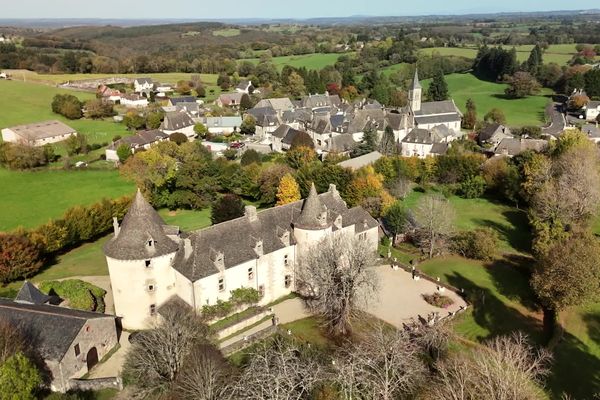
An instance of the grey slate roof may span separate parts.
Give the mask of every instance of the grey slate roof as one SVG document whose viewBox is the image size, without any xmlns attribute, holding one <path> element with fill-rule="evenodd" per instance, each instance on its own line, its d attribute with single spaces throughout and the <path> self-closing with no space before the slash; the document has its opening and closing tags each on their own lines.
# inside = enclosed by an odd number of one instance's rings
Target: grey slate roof
<svg viewBox="0 0 600 400">
<path fill-rule="evenodd" d="M 510 138 L 506 138 L 501 140 L 494 152 L 498 155 L 505 155 L 514 156 L 519 154 L 527 150 L 541 151 L 547 147 L 548 143 L 546 140 L 536 139 Z"/>
<path fill-rule="evenodd" d="M 417 89 L 421 89 L 422 87 L 419 81 L 418 74 L 418 69 L 416 69 L 415 72 L 413 80 L 412 87 L 410 87 L 414 90 Z"/>
<path fill-rule="evenodd" d="M 144 131 L 139 131 L 134 135 L 123 138 L 118 140 L 110 145 L 109 146 L 110 149 L 114 149 L 118 148 L 122 144 L 128 144 L 132 148 L 149 144 L 168 138 L 170 136 L 160 130 L 146 130 Z"/>
<path fill-rule="evenodd" d="M 238 116 L 231 116 L 227 117 L 207 117 L 202 120 L 207 128 L 215 127 L 226 128 L 238 128 L 242 123 L 242 118 Z"/>
<path fill-rule="evenodd" d="M 279 112 L 288 111 L 293 109 L 294 105 L 288 97 L 284 97 L 282 98 L 274 98 L 264 99 L 258 102 L 256 105 L 257 108 L 265 107 L 269 107 Z"/>
<path fill-rule="evenodd" d="M 300 217 L 301 209 L 308 207 L 312 209 L 313 205 L 302 207 L 307 200 L 301 200 L 293 203 L 264 210 L 256 213 L 256 218 L 252 219 L 247 215 L 239 218 L 221 223 L 199 231 L 191 232 L 178 252 L 174 261 L 174 268 L 193 282 L 219 272 L 219 257 L 222 261 L 222 268 L 226 269 L 259 258 L 255 248 L 258 240 L 262 240 L 263 253 L 267 254 L 296 243 L 293 233 L 293 227 Z M 357 230 L 375 227 L 379 224 L 362 207 L 348 208 L 334 188 L 318 196 L 318 202 L 327 209 L 327 224 L 332 223 L 339 214 L 342 218 L 342 228 L 358 223 L 362 224 Z M 286 231 L 289 236 L 289 242 L 285 241 Z"/>
<path fill-rule="evenodd" d="M 421 105 L 421 109 L 417 111 L 414 111 L 415 116 L 425 116 L 443 114 L 461 114 L 459 110 L 451 99 L 445 101 L 423 102 Z"/>
<path fill-rule="evenodd" d="M 163 121 L 161 125 L 162 130 L 174 131 L 195 125 L 192 117 L 188 113 L 184 112 L 168 112 L 165 116 Z"/>
<path fill-rule="evenodd" d="M 443 155 L 447 153 L 449 147 L 449 143 L 434 143 L 431 148 L 430 153 L 439 155 Z"/>
<path fill-rule="evenodd" d="M 356 142 L 350 134 L 343 134 L 332 137 L 330 141 L 329 151 L 338 152 L 347 152 L 354 149 L 358 146 L 358 142 Z"/>
<path fill-rule="evenodd" d="M 414 118 L 417 125 L 434 124 L 439 124 L 451 122 L 457 122 L 461 121 L 461 116 L 455 112 L 451 114 L 432 115 L 426 116 L 415 116 Z"/>
<path fill-rule="evenodd" d="M 179 102 L 175 104 L 177 113 L 178 112 L 186 112 L 191 113 L 198 114 L 200 110 L 199 104 L 194 101 L 195 102 Z"/>
<path fill-rule="evenodd" d="M 179 103 L 189 103 L 196 102 L 196 98 L 192 96 L 182 96 L 180 97 L 173 97 L 169 99 L 170 103 L 173 105 L 175 105 Z"/>
<path fill-rule="evenodd" d="M 51 300 L 51 297 L 43 293 L 38 289 L 29 281 L 25 281 L 23 285 L 19 291 L 15 299 L 16 302 L 28 303 L 33 304 L 42 304 L 46 303 Z"/>
<path fill-rule="evenodd" d="M 75 339 L 88 320 L 104 318 L 111 320 L 115 324 L 115 317 L 110 315 L 76 310 L 61 307 L 42 304 L 29 304 L 14 302 L 8 299 L 0 298 L 0 318 L 8 320 L 10 324 L 16 326 L 45 360 L 51 360 L 60 361 L 72 345 Z"/>
<path fill-rule="evenodd" d="M 136 78 L 135 81 L 136 82 L 141 85 L 144 84 L 153 84 L 153 80 L 150 78 Z"/>
<path fill-rule="evenodd" d="M 588 109 L 590 108 L 594 109 L 600 107 L 600 101 L 589 101 L 586 106 Z"/>
<path fill-rule="evenodd" d="M 309 194 L 304 203 L 300 215 L 295 222 L 295 226 L 302 229 L 321 229 L 327 226 L 327 217 L 323 218 L 327 211 L 326 207 L 322 204 L 316 191 L 314 183 L 312 183 Z"/>
<path fill-rule="evenodd" d="M 373 163 L 379 159 L 384 156 L 380 152 L 376 151 L 371 152 L 358 157 L 340 162 L 338 165 L 345 168 L 350 168 L 356 170 Z"/>
<path fill-rule="evenodd" d="M 104 245 L 104 251 L 106 255 L 112 258 L 120 260 L 143 260 L 176 252 L 178 248 L 178 244 L 173 240 L 168 237 L 164 230 L 169 228 L 159 215 L 145 199 L 139 190 L 138 190 L 130 208 L 123 220 L 120 227 L 118 235 L 115 236 Z M 149 246 L 149 241 L 154 242 Z"/>
<path fill-rule="evenodd" d="M 600 138 L 600 129 L 597 125 L 593 124 L 585 124 L 581 129 L 583 133 L 587 134 L 589 138 Z"/>
<path fill-rule="evenodd" d="M 411 130 L 401 142 L 411 143 L 430 144 L 437 143 L 441 142 L 441 138 L 433 131 L 424 129 L 416 128 Z"/>
<path fill-rule="evenodd" d="M 503 125 L 497 123 L 493 123 L 486 126 L 479 132 L 478 137 L 478 142 L 483 142 L 488 141 L 498 133 L 504 134 L 508 136 L 511 136 L 509 129 Z"/>
<path fill-rule="evenodd" d="M 275 131 L 273 131 L 272 135 L 281 139 L 282 143 L 286 144 L 291 145 L 295 137 L 302 132 L 291 127 L 289 125 L 283 124 L 278 127 Z"/>
</svg>

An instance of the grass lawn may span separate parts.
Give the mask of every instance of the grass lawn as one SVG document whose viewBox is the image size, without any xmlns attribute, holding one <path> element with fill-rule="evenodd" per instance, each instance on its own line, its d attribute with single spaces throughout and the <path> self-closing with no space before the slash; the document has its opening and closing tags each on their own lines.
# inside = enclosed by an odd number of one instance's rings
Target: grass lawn
<svg viewBox="0 0 600 400">
<path fill-rule="evenodd" d="M 510 253 L 522 253 L 530 251 L 531 238 L 526 214 L 522 211 L 491 199 L 482 198 L 472 199 L 466 199 L 456 196 L 452 196 L 449 200 L 453 207 L 456 213 L 456 219 L 455 223 L 458 230 L 471 230 L 478 227 L 489 227 L 493 229 L 498 233 L 500 240 L 500 251 Z M 414 191 L 403 201 L 406 207 L 410 209 L 415 209 L 418 201 L 424 194 L 420 192 Z"/>
<path fill-rule="evenodd" d="M 342 54 L 338 53 L 315 53 L 311 54 L 289 56 L 273 57 L 272 60 L 280 71 L 286 65 L 298 68 L 304 67 L 309 70 L 320 70 L 329 65 L 333 65 Z M 250 59 L 239 60 L 242 61 L 250 61 L 258 65 L 259 58 L 252 58 Z"/>
<path fill-rule="evenodd" d="M 545 107 L 550 100 L 551 91 L 548 89 L 543 89 L 540 95 L 532 96 L 521 99 L 510 99 L 505 96 L 504 91 L 508 85 L 480 80 L 472 74 L 468 73 L 461 74 L 458 73 L 454 74 L 446 75 L 445 79 L 448 84 L 450 97 L 454 100 L 456 104 L 463 113 L 466 111 L 466 103 L 467 99 L 472 98 L 476 106 L 479 119 L 482 119 L 485 114 L 493 108 L 498 108 L 502 110 L 506 116 L 508 125 L 514 126 L 533 125 L 540 125 L 544 123 L 545 119 Z M 425 92 L 429 86 L 430 80 L 422 81 Z"/>
<path fill-rule="evenodd" d="M 61 217 L 68 208 L 77 205 L 89 205 L 99 201 L 103 198 L 114 198 L 133 193 L 134 185 L 120 177 L 118 172 L 114 170 L 100 170 L 58 171 L 44 170 L 33 172 L 12 171 L 0 168 L 0 185 L 2 192 L 0 199 L 0 231 L 9 231 L 21 226 L 27 228 L 35 227 L 51 219 Z"/>
<path fill-rule="evenodd" d="M 230 37 L 239 36 L 241 32 L 240 31 L 239 29 L 232 28 L 226 29 L 216 30 L 211 33 L 215 36 Z"/>
</svg>

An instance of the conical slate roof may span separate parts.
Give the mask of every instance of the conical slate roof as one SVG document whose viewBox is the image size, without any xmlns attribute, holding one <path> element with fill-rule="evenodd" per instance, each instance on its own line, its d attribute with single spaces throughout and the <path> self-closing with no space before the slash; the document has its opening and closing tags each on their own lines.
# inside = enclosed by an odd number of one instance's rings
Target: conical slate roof
<svg viewBox="0 0 600 400">
<path fill-rule="evenodd" d="M 50 300 L 50 296 L 48 296 L 43 293 L 32 284 L 28 281 L 25 282 L 19 291 L 15 299 L 16 302 L 28 303 L 37 305 L 44 304 Z"/>
<path fill-rule="evenodd" d="M 422 87 L 419 81 L 418 72 L 418 68 L 417 70 L 416 68 L 415 73 L 412 86 L 412 90 L 419 89 L 423 88 Z"/>
<path fill-rule="evenodd" d="M 105 254 L 110 257 L 121 260 L 142 260 L 160 256 L 176 252 L 178 248 L 177 243 L 170 239 L 164 232 L 163 227 L 165 223 L 159 215 L 145 199 L 139 189 L 134 200 L 122 222 L 118 234 L 105 244 L 104 249 Z"/>
<path fill-rule="evenodd" d="M 320 200 L 313 182 L 308 196 L 304 202 L 300 215 L 294 224 L 294 226 L 302 229 L 321 229 L 327 226 L 327 221 L 326 214 L 324 218 L 322 214 L 326 212 L 326 208 Z"/>
</svg>

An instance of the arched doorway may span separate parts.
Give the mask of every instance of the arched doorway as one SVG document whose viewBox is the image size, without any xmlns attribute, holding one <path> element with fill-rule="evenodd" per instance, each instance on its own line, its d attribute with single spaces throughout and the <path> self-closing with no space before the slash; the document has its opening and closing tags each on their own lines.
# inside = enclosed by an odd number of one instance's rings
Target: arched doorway
<svg viewBox="0 0 600 400">
<path fill-rule="evenodd" d="M 88 352 L 86 358 L 86 360 L 88 372 L 98 363 L 98 353 L 96 347 L 92 347 Z"/>
</svg>

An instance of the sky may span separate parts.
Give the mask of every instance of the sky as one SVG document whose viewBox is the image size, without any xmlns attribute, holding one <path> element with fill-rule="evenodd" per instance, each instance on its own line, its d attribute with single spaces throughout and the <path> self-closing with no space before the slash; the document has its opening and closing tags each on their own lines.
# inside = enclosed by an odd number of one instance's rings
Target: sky
<svg viewBox="0 0 600 400">
<path fill-rule="evenodd" d="M 424 1 L 386 0 L 237 0 L 216 1 L 212 0 L 71 0 L 0 0 L 0 18 L 91 18 L 146 19 L 208 19 L 231 18 L 301 18 L 324 17 L 342 17 L 358 15 L 379 16 L 392 16 L 481 13 L 524 11 L 544 11 L 591 7 L 593 3 L 579 3 L 574 6 L 558 0 L 428 0 Z"/>
</svg>

